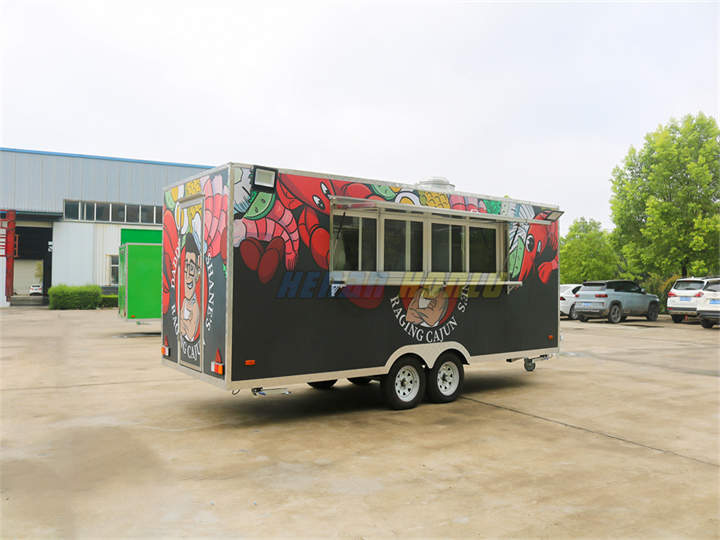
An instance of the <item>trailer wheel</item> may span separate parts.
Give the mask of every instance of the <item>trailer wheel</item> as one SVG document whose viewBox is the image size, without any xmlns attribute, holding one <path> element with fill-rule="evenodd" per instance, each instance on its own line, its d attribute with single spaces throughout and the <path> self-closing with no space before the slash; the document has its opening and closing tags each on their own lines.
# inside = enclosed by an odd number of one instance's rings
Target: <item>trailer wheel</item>
<svg viewBox="0 0 720 540">
<path fill-rule="evenodd" d="M 432 402 L 439 403 L 445 403 L 454 401 L 461 394 L 464 378 L 464 370 L 461 362 L 454 354 L 443 354 L 435 363 L 433 367 L 428 373 L 427 390 L 428 397 Z"/>
<path fill-rule="evenodd" d="M 361 386 L 367 385 L 371 383 L 373 378 L 369 377 L 352 377 L 347 379 L 353 384 Z"/>
<path fill-rule="evenodd" d="M 325 381 L 319 381 L 309 382 L 308 385 L 316 389 L 321 390 L 327 390 L 333 387 L 338 380 L 327 380 Z"/>
<path fill-rule="evenodd" d="M 408 356 L 399 359 L 394 363 L 389 372 L 381 381 L 381 391 L 389 408 L 398 410 L 414 408 L 420 401 L 425 391 L 426 379 L 425 369 L 417 359 Z"/>
</svg>

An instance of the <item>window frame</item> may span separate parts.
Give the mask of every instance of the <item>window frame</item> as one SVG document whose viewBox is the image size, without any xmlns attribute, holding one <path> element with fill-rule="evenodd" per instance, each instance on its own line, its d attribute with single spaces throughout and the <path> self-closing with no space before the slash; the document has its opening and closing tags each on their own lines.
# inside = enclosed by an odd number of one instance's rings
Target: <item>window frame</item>
<svg viewBox="0 0 720 540">
<path fill-rule="evenodd" d="M 363 272 L 368 273 L 377 272 L 377 270 L 373 271 L 367 270 L 362 270 L 363 256 L 363 232 L 362 219 L 374 219 L 376 223 L 376 240 L 375 244 L 376 256 L 376 266 L 378 261 L 378 233 L 379 221 L 378 216 L 374 214 L 370 215 L 366 212 L 356 211 L 346 211 L 337 214 L 341 218 L 358 218 L 358 270 L 336 270 L 336 272 Z M 331 236 L 330 241 L 329 268 L 333 268 L 336 248 L 336 243 L 337 239 L 335 235 L 334 223 L 331 218 L 330 231 Z"/>
<path fill-rule="evenodd" d="M 63 204 L 63 220 L 72 221 L 80 221 L 80 217 L 82 213 L 83 209 L 82 202 L 84 202 L 80 200 L 68 199 L 64 199 Z M 74 204 L 76 207 L 77 217 L 73 218 L 72 217 L 68 217 L 66 213 L 68 204 Z"/>
<path fill-rule="evenodd" d="M 63 221 L 91 223 L 106 224 L 123 224 L 147 226 L 162 226 L 163 209 L 163 205 L 144 205 L 140 203 L 130 203 L 75 199 L 63 199 L 63 210 L 62 217 Z M 108 205 L 108 220 L 97 220 L 97 205 Z M 152 221 L 142 222 L 141 217 L 143 207 L 152 208 Z M 77 205 L 78 213 L 78 217 L 68 217 L 66 211 L 69 204 Z M 138 217 L 137 221 L 128 220 L 128 207 L 136 208 Z M 124 219 L 120 220 L 113 219 L 113 213 L 117 207 L 122 207 Z M 86 207 L 91 210 L 91 217 L 86 217 Z"/>
<path fill-rule="evenodd" d="M 427 213 L 409 206 L 408 211 L 396 211 L 381 208 L 363 209 L 330 209 L 330 231 L 334 231 L 335 221 L 343 215 L 347 217 L 368 218 L 376 218 L 376 257 L 377 267 L 375 271 L 361 270 L 334 270 L 335 237 L 331 235 L 330 244 L 329 269 L 331 281 L 351 281 L 355 283 L 376 283 L 381 275 L 385 280 L 385 284 L 398 284 L 406 282 L 409 275 L 414 275 L 418 281 L 457 282 L 474 282 L 482 283 L 500 279 L 506 272 L 506 250 L 507 223 L 500 221 L 487 221 L 467 216 L 440 216 L 435 213 Z M 387 219 L 410 222 L 421 222 L 423 226 L 423 251 L 422 256 L 423 264 L 422 271 L 385 271 L 384 246 L 385 223 Z M 431 272 L 432 256 L 432 224 L 441 224 L 458 225 L 463 227 L 463 247 L 464 251 L 463 272 Z M 495 230 L 495 273 L 470 273 L 470 227 Z M 406 237 L 406 254 L 408 253 L 410 238 L 409 233 Z M 411 261 L 406 256 L 406 268 Z M 359 265 L 362 269 L 362 260 L 359 256 Z"/>
<path fill-rule="evenodd" d="M 108 254 L 108 271 L 109 269 L 108 278 L 108 286 L 118 286 L 120 279 L 120 273 L 119 254 Z M 113 275 L 113 268 L 117 266 L 117 282 L 113 283 L 112 279 Z M 113 263 L 113 258 L 117 259 L 114 265 Z"/>
<path fill-rule="evenodd" d="M 95 217 L 94 221 L 101 223 L 112 223 L 112 203 L 106 202 L 98 202 L 94 202 L 95 212 Z M 98 205 L 107 206 L 107 215 L 108 219 L 98 219 Z"/>
<path fill-rule="evenodd" d="M 422 261 L 422 268 L 421 273 L 425 273 L 428 264 L 427 255 L 427 241 L 428 227 L 422 215 L 417 215 L 410 217 L 406 217 L 410 212 L 390 212 L 379 210 L 377 248 L 379 252 L 377 256 L 378 267 L 377 271 L 392 277 L 402 277 L 409 273 L 418 273 L 418 271 L 407 269 L 410 264 L 411 257 L 408 257 L 411 243 L 411 239 L 410 230 L 407 223 L 412 222 L 420 222 L 423 224 Z M 405 253 L 405 262 L 406 270 L 400 271 L 393 271 L 385 270 L 385 262 L 384 257 L 385 251 L 384 238 L 386 220 L 402 221 L 406 222 Z"/>
</svg>

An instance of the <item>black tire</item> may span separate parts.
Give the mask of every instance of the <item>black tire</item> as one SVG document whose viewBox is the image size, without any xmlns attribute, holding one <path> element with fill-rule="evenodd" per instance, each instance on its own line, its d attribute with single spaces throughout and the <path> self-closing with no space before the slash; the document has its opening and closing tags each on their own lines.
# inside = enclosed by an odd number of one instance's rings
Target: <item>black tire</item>
<svg viewBox="0 0 720 540">
<path fill-rule="evenodd" d="M 362 386 L 370 384 L 372 382 L 372 378 L 370 377 L 351 377 L 353 378 L 348 378 L 348 379 L 352 384 Z"/>
<path fill-rule="evenodd" d="M 325 381 L 321 381 L 309 382 L 308 385 L 315 389 L 322 390 L 328 390 L 332 388 L 338 380 L 327 380 Z"/>
<path fill-rule="evenodd" d="M 427 373 L 427 395 L 429 400 L 435 403 L 446 403 L 454 401 L 461 394 L 464 380 L 464 371 L 463 364 L 457 356 L 451 353 L 447 353 L 440 356 L 435 363 L 432 369 Z"/>
<path fill-rule="evenodd" d="M 578 319 L 581 322 L 587 322 L 588 318 L 586 316 L 582 315 L 578 315 Z"/>
<path fill-rule="evenodd" d="M 714 326 L 715 322 L 712 321 L 708 319 L 703 318 L 702 320 L 701 318 L 701 324 L 703 328 L 710 329 Z"/>
<path fill-rule="evenodd" d="M 659 313 L 659 305 L 657 304 L 651 304 L 648 309 L 648 313 L 646 315 L 647 320 L 650 321 L 657 321 Z"/>
<path fill-rule="evenodd" d="M 575 311 L 575 305 L 573 304 L 570 309 L 568 316 L 570 320 L 577 320 L 578 318 L 578 316 Z"/>
<path fill-rule="evenodd" d="M 608 315 L 608 321 L 613 324 L 618 324 L 621 320 L 623 315 L 622 310 L 620 304 L 611 304 Z"/>
<path fill-rule="evenodd" d="M 684 315 L 671 315 L 671 316 L 673 323 L 681 323 L 684 319 Z"/>
<path fill-rule="evenodd" d="M 381 385 L 381 391 L 388 407 L 397 410 L 409 409 L 415 407 L 421 400 L 425 392 L 426 380 L 426 371 L 418 359 L 413 357 L 408 356 L 399 358 L 392 366 L 388 374 L 382 378 Z M 414 378 L 415 383 L 411 389 L 407 383 Z M 403 393 L 407 390 L 406 394 Z"/>
</svg>

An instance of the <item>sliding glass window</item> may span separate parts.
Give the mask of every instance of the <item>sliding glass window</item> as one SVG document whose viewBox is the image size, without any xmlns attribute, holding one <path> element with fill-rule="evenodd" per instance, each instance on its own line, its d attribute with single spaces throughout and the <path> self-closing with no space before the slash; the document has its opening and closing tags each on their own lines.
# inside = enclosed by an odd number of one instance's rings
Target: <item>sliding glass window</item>
<svg viewBox="0 0 720 540">
<path fill-rule="evenodd" d="M 392 219 L 385 219 L 383 241 L 384 271 L 402 271 L 423 272 L 423 223 L 419 221 L 411 221 Z"/>
<path fill-rule="evenodd" d="M 469 227 L 469 260 L 470 266 L 469 271 L 476 273 L 497 273 L 496 231 L 494 228 Z"/>
<path fill-rule="evenodd" d="M 431 244 L 432 261 L 431 268 L 431 272 L 465 272 L 465 226 L 441 223 L 432 223 Z"/>
<path fill-rule="evenodd" d="M 333 257 L 333 269 L 340 271 L 377 271 L 377 220 L 373 218 L 340 215 L 334 216 L 332 242 L 334 246 Z"/>
</svg>

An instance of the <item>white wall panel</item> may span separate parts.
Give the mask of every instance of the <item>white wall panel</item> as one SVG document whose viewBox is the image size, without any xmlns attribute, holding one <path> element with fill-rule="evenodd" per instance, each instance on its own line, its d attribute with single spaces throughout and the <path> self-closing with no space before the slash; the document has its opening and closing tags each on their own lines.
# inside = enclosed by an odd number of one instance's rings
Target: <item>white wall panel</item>
<svg viewBox="0 0 720 540">
<path fill-rule="evenodd" d="M 94 276 L 95 245 L 94 232 L 96 225 L 89 223 L 63 222 L 54 222 L 53 228 L 52 281 L 52 285 L 64 284 L 69 285 L 83 285 L 95 283 Z"/>
<path fill-rule="evenodd" d="M 0 308 L 7 307 L 10 305 L 6 298 L 5 293 L 6 264 L 6 257 L 0 257 Z"/>
</svg>

